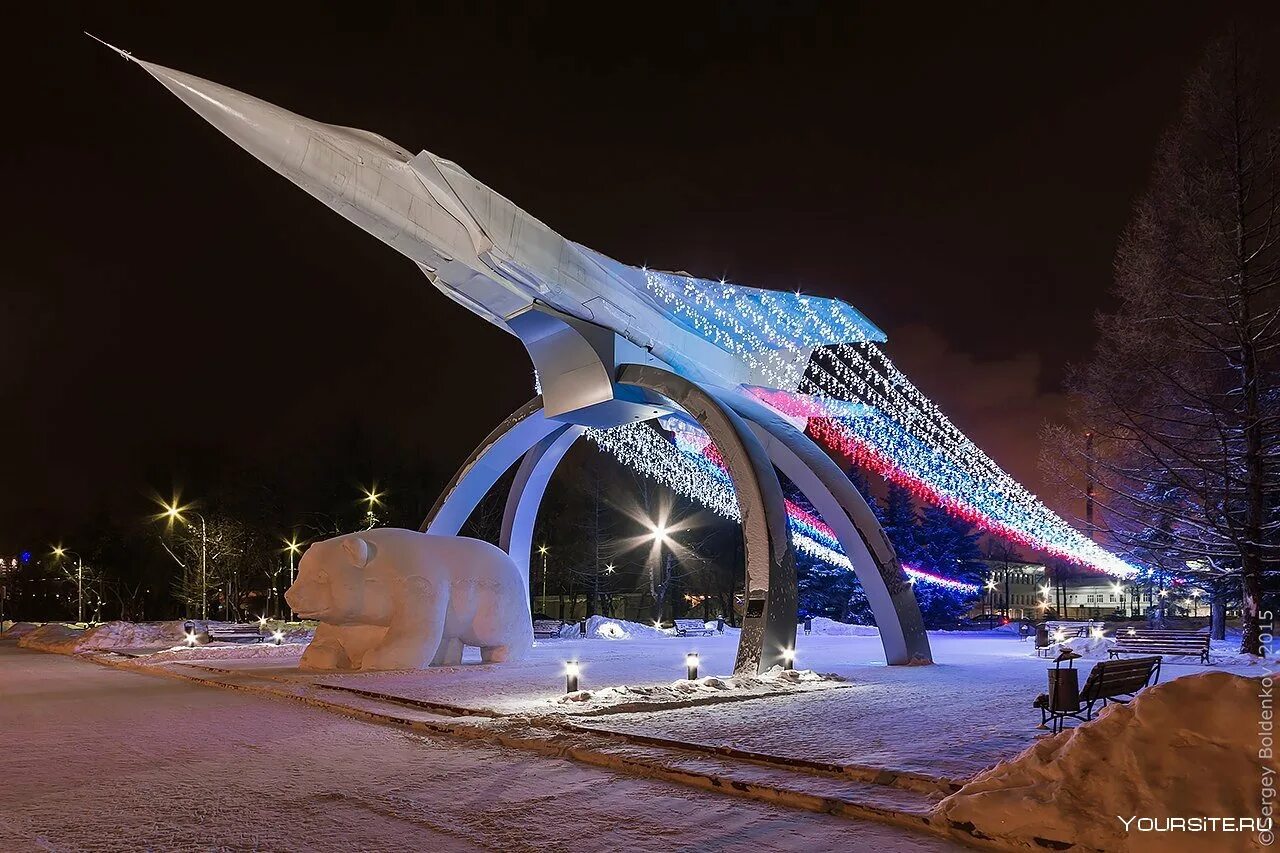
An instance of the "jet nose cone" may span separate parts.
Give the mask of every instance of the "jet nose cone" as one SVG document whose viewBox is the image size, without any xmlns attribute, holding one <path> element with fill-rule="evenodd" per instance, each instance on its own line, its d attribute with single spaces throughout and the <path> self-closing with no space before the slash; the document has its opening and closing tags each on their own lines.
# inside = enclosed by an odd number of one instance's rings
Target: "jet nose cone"
<svg viewBox="0 0 1280 853">
<path fill-rule="evenodd" d="M 305 149 L 305 140 L 300 138 L 299 129 L 316 124 L 301 116 L 267 102 L 214 82 L 153 63 L 129 57 L 183 102 L 223 133 L 268 165 L 278 170 L 296 165 Z"/>
</svg>

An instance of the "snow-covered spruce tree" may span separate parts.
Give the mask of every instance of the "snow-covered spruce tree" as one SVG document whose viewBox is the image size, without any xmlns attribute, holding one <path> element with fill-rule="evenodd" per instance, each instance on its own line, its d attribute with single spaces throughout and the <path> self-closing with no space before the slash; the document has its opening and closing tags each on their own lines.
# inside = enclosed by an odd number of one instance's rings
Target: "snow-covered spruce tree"
<svg viewBox="0 0 1280 853">
<path fill-rule="evenodd" d="M 890 483 L 884 501 L 880 506 L 878 514 L 881 524 L 892 544 L 900 561 L 905 564 L 918 565 L 920 545 L 919 534 L 920 521 L 914 501 L 908 490 L 896 484 Z"/>
<path fill-rule="evenodd" d="M 1091 467 L 1102 521 L 1097 529 L 1107 545 L 1141 563 L 1157 529 L 1164 561 L 1207 575 L 1217 585 L 1229 578 L 1240 589 L 1244 625 L 1243 652 L 1259 652 L 1262 599 L 1280 561 L 1280 407 L 1280 160 L 1280 126 L 1273 91 L 1264 84 L 1242 35 L 1235 33 L 1214 44 L 1189 82 L 1183 112 L 1160 144 L 1149 189 L 1137 204 L 1117 253 L 1115 291 L 1119 308 L 1098 318 L 1100 341 L 1092 361 L 1075 371 L 1069 382 L 1076 430 L 1051 429 L 1048 436 L 1081 472 Z M 1089 443 L 1077 438 L 1086 429 L 1093 435 Z"/>
<path fill-rule="evenodd" d="M 875 621 L 868 601 L 855 572 L 848 568 L 832 565 L 797 548 L 796 555 L 799 618 L 822 616 L 844 623 L 874 625 Z M 792 486 L 787 489 L 787 497 L 801 507 L 816 514 L 816 510 L 803 494 Z M 873 501 L 867 494 L 868 502 Z"/>
<path fill-rule="evenodd" d="M 981 534 L 967 522 L 951 515 L 940 507 L 931 505 L 924 508 L 916 535 L 917 549 L 915 565 L 922 569 L 980 585 L 984 568 L 978 542 Z M 917 583 L 914 588 L 927 628 L 953 627 L 981 596 L 981 592 L 966 593 L 928 583 Z"/>
</svg>

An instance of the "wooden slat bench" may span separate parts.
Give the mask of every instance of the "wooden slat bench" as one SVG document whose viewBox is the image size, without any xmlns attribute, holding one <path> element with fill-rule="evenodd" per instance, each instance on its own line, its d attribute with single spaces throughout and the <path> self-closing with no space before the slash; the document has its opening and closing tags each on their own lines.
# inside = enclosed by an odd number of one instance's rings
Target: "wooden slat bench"
<svg viewBox="0 0 1280 853">
<path fill-rule="evenodd" d="M 1158 682 L 1161 660 L 1158 655 L 1138 658 L 1101 661 L 1094 666 L 1080 691 L 1079 704 L 1075 709 L 1051 710 L 1046 701 L 1041 707 L 1043 725 L 1052 720 L 1054 732 L 1061 732 L 1068 717 L 1084 722 L 1091 720 L 1096 706 L 1105 707 L 1108 702 L 1126 703 L 1139 691 Z"/>
<path fill-rule="evenodd" d="M 710 636 L 715 633 L 715 628 L 708 628 L 705 622 L 700 619 L 674 619 L 674 626 L 677 636 L 684 636 L 699 635 Z"/>
<path fill-rule="evenodd" d="M 535 638 L 547 639 L 559 637 L 562 629 L 566 623 L 559 620 L 540 620 L 533 621 L 533 633 Z"/>
<path fill-rule="evenodd" d="M 1122 628 L 1116 632 L 1116 645 L 1108 652 L 1111 659 L 1130 654 L 1197 657 L 1205 665 L 1209 665 L 1210 636 L 1206 633 L 1185 630 L 1138 628 Z"/>
</svg>

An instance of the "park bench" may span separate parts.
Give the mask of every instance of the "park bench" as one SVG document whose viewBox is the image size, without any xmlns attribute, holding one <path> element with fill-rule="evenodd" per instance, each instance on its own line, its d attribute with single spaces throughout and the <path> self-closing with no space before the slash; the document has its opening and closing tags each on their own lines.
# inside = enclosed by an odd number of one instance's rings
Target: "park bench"
<svg viewBox="0 0 1280 853">
<path fill-rule="evenodd" d="M 545 639 L 559 637 L 563 628 L 566 623 L 560 620 L 544 620 L 540 619 L 533 622 L 533 633 L 535 638 Z"/>
<path fill-rule="evenodd" d="M 1099 661 L 1090 672 L 1073 708 L 1052 708 L 1048 695 L 1039 696 L 1036 703 L 1042 713 L 1042 727 L 1052 721 L 1053 732 L 1061 732 L 1068 717 L 1084 722 L 1091 720 L 1096 706 L 1105 707 L 1108 702 L 1126 703 L 1140 690 L 1157 682 L 1159 677 L 1161 658 L 1157 656 Z"/>
<path fill-rule="evenodd" d="M 710 636 L 715 633 L 715 629 L 707 627 L 707 625 L 702 619 L 674 619 L 674 626 L 677 636 L 686 636 L 699 635 Z"/>
<path fill-rule="evenodd" d="M 1197 657 L 1205 665 L 1209 665 L 1210 636 L 1206 633 L 1186 630 L 1139 628 L 1122 628 L 1116 632 L 1116 644 L 1109 652 L 1109 657 L 1114 658 L 1128 654 L 1168 656 L 1186 656 Z"/>
<path fill-rule="evenodd" d="M 228 642 L 232 643 L 251 642 L 255 643 L 263 642 L 266 638 L 262 631 L 259 623 L 248 623 L 220 624 L 206 623 L 205 630 L 211 642 Z M 186 626 L 189 633 L 196 633 L 194 623 L 188 622 Z"/>
</svg>

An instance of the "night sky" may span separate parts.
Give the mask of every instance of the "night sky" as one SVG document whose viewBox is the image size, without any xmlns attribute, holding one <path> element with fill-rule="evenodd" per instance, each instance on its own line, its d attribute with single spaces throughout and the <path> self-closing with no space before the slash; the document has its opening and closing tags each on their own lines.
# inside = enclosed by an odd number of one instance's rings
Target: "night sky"
<svg viewBox="0 0 1280 853">
<path fill-rule="evenodd" d="M 531 367 L 520 344 L 440 296 L 411 263 L 251 159 L 138 69 L 80 34 L 87 29 L 143 58 L 228 85 L 313 118 L 377 131 L 409 149 L 447 156 L 567 237 L 628 262 L 847 299 L 890 334 L 889 355 L 986 450 L 1033 489 L 1039 423 L 1061 411 L 1064 367 L 1090 354 L 1093 312 L 1106 307 L 1113 252 L 1162 130 L 1176 114 L 1185 77 L 1234 10 L 1229 4 L 1102 3 L 923 6 L 758 4 L 641 6 L 628 17 L 604 6 L 451 4 L 410 6 L 71 4 L 29 23 L 12 18 L 6 49 L 6 173 L 9 198 L 0 306 L 1 554 L 57 540 L 93 521 L 131 523 L 149 512 L 148 495 L 181 487 L 193 499 L 237 470 L 268 471 L 286 490 L 338 471 L 352 477 L 352 437 L 419 461 L 436 489 L 494 424 L 531 395 Z"/>
</svg>

